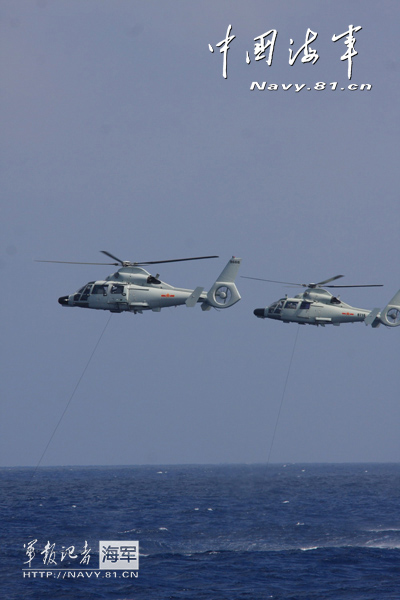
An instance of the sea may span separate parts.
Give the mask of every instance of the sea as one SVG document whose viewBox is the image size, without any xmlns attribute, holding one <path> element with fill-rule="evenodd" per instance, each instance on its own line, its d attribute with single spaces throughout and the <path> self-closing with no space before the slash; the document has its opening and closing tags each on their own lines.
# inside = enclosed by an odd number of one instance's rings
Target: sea
<svg viewBox="0 0 400 600">
<path fill-rule="evenodd" d="M 131 600 L 400 600 L 400 464 L 272 464 L 266 465 L 214 465 L 30 468 L 4 468 L 0 470 L 1 493 L 1 598 L 9 600 L 77 600 L 100 599 Z"/>
</svg>

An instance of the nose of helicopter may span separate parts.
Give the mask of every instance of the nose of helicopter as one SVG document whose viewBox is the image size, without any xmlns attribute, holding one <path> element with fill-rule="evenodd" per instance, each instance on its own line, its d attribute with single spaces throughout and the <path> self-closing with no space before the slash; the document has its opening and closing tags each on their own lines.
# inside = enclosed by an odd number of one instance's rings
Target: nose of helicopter
<svg viewBox="0 0 400 600">
<path fill-rule="evenodd" d="M 255 316 L 260 318 L 264 318 L 265 314 L 264 313 L 264 308 L 257 308 L 259 309 L 255 309 L 253 312 Z"/>
<path fill-rule="evenodd" d="M 58 299 L 58 303 L 61 305 L 66 306 L 68 305 L 68 302 L 69 296 L 63 296 Z"/>
</svg>

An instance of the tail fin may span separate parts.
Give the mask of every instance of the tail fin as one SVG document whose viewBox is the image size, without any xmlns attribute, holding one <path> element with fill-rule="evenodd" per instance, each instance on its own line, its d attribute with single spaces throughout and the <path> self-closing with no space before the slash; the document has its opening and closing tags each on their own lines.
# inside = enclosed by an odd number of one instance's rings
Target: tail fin
<svg viewBox="0 0 400 600">
<path fill-rule="evenodd" d="M 234 282 L 242 259 L 232 257 L 207 294 L 207 300 L 202 305 L 202 310 L 208 310 L 211 306 L 217 308 L 227 308 L 239 301 L 241 297 Z"/>
<path fill-rule="evenodd" d="M 390 301 L 386 307 L 384 308 L 379 316 L 381 322 L 385 325 L 391 327 L 395 327 L 400 325 L 400 289 Z"/>
</svg>

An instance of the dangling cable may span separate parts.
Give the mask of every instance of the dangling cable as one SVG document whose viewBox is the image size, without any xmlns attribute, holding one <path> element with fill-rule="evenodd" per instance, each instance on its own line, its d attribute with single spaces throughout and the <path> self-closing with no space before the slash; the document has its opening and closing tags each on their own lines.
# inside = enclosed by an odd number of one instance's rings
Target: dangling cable
<svg viewBox="0 0 400 600">
<path fill-rule="evenodd" d="M 286 378 L 281 399 L 277 417 L 270 447 L 267 460 L 267 465 L 269 465 L 270 458 L 275 438 L 276 433 L 281 412 L 285 395 L 287 385 L 289 378 L 292 363 L 297 342 L 299 332 L 300 328 L 300 325 L 298 325 L 296 335 L 292 352 L 289 364 Z"/>
<path fill-rule="evenodd" d="M 79 386 L 85 374 L 96 351 L 112 317 L 112 312 L 110 315 L 94 348 L 73 391 L 58 422 L 55 427 L 49 440 L 36 466 L 33 474 L 31 480 L 32 481 L 53 439 L 57 430 L 60 425 Z"/>
</svg>

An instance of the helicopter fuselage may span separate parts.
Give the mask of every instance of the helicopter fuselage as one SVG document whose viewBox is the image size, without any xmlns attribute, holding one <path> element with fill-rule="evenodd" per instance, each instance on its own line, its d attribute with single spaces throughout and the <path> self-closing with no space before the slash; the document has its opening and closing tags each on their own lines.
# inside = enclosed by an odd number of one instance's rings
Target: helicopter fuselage
<svg viewBox="0 0 400 600">
<path fill-rule="evenodd" d="M 182 305 L 192 307 L 200 301 L 202 310 L 209 310 L 213 308 L 228 308 L 241 299 L 234 282 L 241 259 L 232 257 L 208 293 L 203 287 L 197 287 L 195 290 L 175 287 L 158 279 L 158 274 L 154 277 L 142 267 L 132 266 L 124 266 L 117 271 L 103 280 L 91 281 L 74 293 L 59 298 L 58 302 L 63 306 L 88 308 L 120 313 L 125 312 L 141 313 L 146 310 L 158 312 L 163 308 Z"/>
<path fill-rule="evenodd" d="M 128 267 L 120 269 L 115 273 L 103 280 L 89 282 L 75 293 L 68 296 L 61 297 L 58 302 L 65 306 L 72 306 L 117 312 L 129 311 L 134 312 L 140 312 L 144 310 L 158 311 L 165 307 L 185 304 L 192 294 L 193 290 L 177 288 L 159 280 L 143 269 L 138 267 Z M 207 292 L 201 292 L 198 302 L 207 300 Z"/>
<path fill-rule="evenodd" d="M 291 298 L 287 296 L 273 303 L 265 308 L 254 309 L 254 314 L 260 318 L 267 318 L 284 322 L 295 322 L 300 324 L 323 325 L 331 324 L 337 326 L 344 323 L 364 321 L 371 311 L 366 309 L 352 307 L 331 294 L 325 289 L 320 288 L 318 289 L 308 289 L 303 293 Z"/>
</svg>

